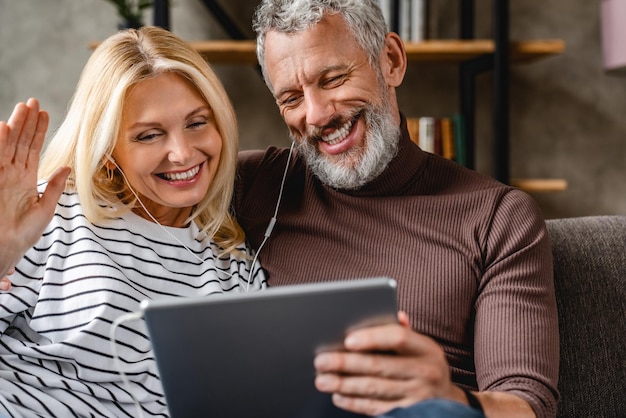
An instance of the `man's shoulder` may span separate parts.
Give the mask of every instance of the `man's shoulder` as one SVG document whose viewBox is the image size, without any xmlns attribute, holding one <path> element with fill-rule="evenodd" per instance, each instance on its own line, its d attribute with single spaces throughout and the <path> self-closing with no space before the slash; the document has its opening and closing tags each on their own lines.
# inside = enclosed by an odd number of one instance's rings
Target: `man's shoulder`
<svg viewBox="0 0 626 418">
<path fill-rule="evenodd" d="M 289 148 L 271 146 L 264 149 L 241 150 L 238 154 L 238 165 L 261 164 L 275 161 L 276 159 L 287 158 L 289 152 Z"/>
<path fill-rule="evenodd" d="M 465 204 L 481 208 L 481 212 L 486 213 L 506 212 L 510 215 L 518 214 L 522 216 L 536 217 L 540 215 L 540 211 L 534 198 L 526 192 L 520 189 L 502 182 L 486 174 L 462 166 L 452 161 L 436 156 L 431 156 L 427 171 L 424 175 L 425 185 L 419 186 L 428 188 L 427 194 L 452 200 L 458 204 Z"/>
<path fill-rule="evenodd" d="M 429 155 L 429 161 L 424 175 L 427 180 L 427 182 L 447 193 L 456 194 L 455 191 L 464 194 L 469 193 L 480 192 L 500 194 L 507 193 L 514 188 L 509 185 L 505 184 L 486 174 L 480 172 L 476 170 L 465 167 L 451 160 L 435 155 Z"/>
<path fill-rule="evenodd" d="M 286 165 L 290 159 L 290 149 L 279 147 L 271 146 L 263 150 L 248 150 L 240 151 L 238 155 L 238 177 L 244 179 L 250 176 L 258 177 L 259 175 L 268 176 L 283 175 Z M 293 166 L 295 158 L 291 158 L 291 166 Z"/>
</svg>

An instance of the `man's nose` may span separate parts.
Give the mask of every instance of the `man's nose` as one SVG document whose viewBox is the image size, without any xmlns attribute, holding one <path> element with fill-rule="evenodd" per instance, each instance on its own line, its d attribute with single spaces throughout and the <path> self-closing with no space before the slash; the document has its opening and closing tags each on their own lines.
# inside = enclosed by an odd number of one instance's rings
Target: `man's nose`
<svg viewBox="0 0 626 418">
<path fill-rule="evenodd" d="M 320 127 L 326 126 L 333 118 L 335 114 L 335 103 L 330 96 L 330 92 L 320 91 L 311 91 L 305 92 L 306 118 L 307 125 L 310 125 Z"/>
</svg>

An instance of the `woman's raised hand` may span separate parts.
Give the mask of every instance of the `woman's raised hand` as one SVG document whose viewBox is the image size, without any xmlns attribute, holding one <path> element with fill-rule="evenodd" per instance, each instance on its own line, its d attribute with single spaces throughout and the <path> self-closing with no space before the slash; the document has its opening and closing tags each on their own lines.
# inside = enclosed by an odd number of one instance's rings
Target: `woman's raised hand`
<svg viewBox="0 0 626 418">
<path fill-rule="evenodd" d="M 56 204 L 65 186 L 65 182 L 70 172 L 68 167 L 59 168 L 49 180 L 45 193 L 39 194 L 37 188 L 37 176 L 40 154 L 42 149 L 49 120 L 47 112 L 40 110 L 38 100 L 30 99 L 25 103 L 17 104 L 7 123 L 0 120 L 0 277 L 4 277 L 19 261 L 27 250 L 35 244 L 52 218 Z"/>
</svg>

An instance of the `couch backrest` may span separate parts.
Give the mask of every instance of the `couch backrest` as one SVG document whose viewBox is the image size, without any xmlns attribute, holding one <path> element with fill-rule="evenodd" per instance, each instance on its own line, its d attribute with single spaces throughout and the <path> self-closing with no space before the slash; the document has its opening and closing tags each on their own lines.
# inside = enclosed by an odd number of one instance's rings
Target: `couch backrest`
<svg viewBox="0 0 626 418">
<path fill-rule="evenodd" d="M 594 216 L 548 220 L 547 224 L 553 247 L 555 285 L 559 317 L 561 353 L 559 387 L 561 396 L 558 417 L 579 418 L 597 418 L 626 417 L 626 216 Z"/>
</svg>

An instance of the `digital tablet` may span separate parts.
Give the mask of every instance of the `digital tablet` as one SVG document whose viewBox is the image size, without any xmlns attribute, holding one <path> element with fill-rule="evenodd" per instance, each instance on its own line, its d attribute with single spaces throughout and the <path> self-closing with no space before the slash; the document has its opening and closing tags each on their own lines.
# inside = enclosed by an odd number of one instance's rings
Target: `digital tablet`
<svg viewBox="0 0 626 418">
<path fill-rule="evenodd" d="M 330 395 L 317 391 L 314 386 L 314 357 L 317 352 L 340 348 L 347 331 L 360 327 L 397 322 L 396 282 L 387 277 L 277 287 L 251 293 L 216 295 L 203 298 L 171 298 L 142 302 L 141 306 L 148 330 L 171 418 L 240 418 L 261 417 L 284 418 L 342 418 L 359 416 L 334 407 Z"/>
</svg>

